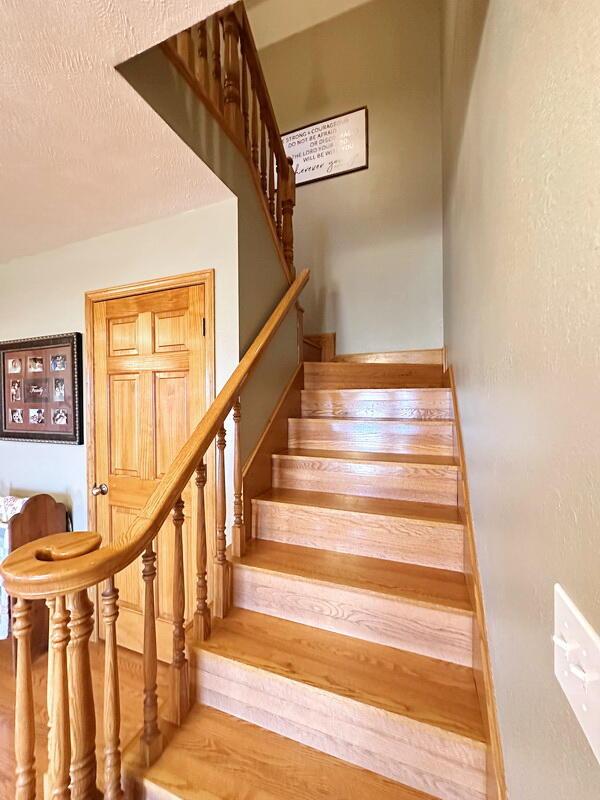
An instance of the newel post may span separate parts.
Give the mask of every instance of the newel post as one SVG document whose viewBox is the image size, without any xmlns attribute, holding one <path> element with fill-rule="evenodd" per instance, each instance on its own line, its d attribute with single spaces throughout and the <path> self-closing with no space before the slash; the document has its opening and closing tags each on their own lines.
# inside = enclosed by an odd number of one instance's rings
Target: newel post
<svg viewBox="0 0 600 800">
<path fill-rule="evenodd" d="M 240 36 L 237 18 L 233 12 L 226 14 L 224 23 L 225 67 L 224 96 L 224 110 L 225 118 L 233 135 L 241 140 L 244 135 L 244 129 L 241 109 L 240 76 L 239 42 Z"/>
<path fill-rule="evenodd" d="M 295 276 L 294 261 L 293 213 L 296 200 L 295 173 L 293 169 L 293 162 L 291 158 L 287 158 L 288 168 L 286 178 L 282 182 L 282 240 L 285 259 L 293 278 Z"/>
</svg>

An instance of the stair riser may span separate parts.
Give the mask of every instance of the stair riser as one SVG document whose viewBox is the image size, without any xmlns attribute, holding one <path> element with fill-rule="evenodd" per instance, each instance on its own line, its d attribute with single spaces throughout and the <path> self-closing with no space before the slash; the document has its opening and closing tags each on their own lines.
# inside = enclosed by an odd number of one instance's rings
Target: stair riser
<svg viewBox="0 0 600 800">
<path fill-rule="evenodd" d="M 443 387 L 443 373 L 441 367 L 425 365 L 367 364 L 325 363 L 311 362 L 305 364 L 305 389 L 371 389 L 426 388 L 430 387 L 439 388 Z"/>
<path fill-rule="evenodd" d="M 404 390 L 341 390 L 317 391 L 303 390 L 302 395 L 302 417 L 364 418 L 375 419 L 433 419 L 450 420 L 454 418 L 450 390 L 446 389 L 406 389 Z"/>
<path fill-rule="evenodd" d="M 274 455 L 273 460 L 273 488 L 281 488 L 336 493 L 378 498 L 450 505 L 455 505 L 457 501 L 457 468 L 452 466 L 441 466 L 409 464 L 362 462 L 343 460 L 280 456 Z"/>
<path fill-rule="evenodd" d="M 448 456 L 453 456 L 453 423 L 443 421 L 409 422 L 382 420 L 336 420 L 314 419 L 290 419 L 288 425 L 288 447 L 299 449 L 330 450 L 397 453 Z"/>
<path fill-rule="evenodd" d="M 235 564 L 233 602 L 235 606 L 342 634 L 467 666 L 472 666 L 472 617 L 470 613 L 424 604 L 419 604 L 389 595 L 357 590 L 347 587 L 254 568 L 241 564 Z"/>
<path fill-rule="evenodd" d="M 464 531 L 461 525 L 428 524 L 421 520 L 291 504 L 259 501 L 253 501 L 253 529 L 257 534 L 257 538 L 297 545 L 424 566 L 457 571 L 464 571 Z"/>
<path fill-rule="evenodd" d="M 479 743 L 365 704 L 231 660 L 200 651 L 197 675 L 197 699 L 202 703 L 219 709 L 342 759 L 445 800 L 478 800 L 485 798 L 485 747 Z"/>
</svg>

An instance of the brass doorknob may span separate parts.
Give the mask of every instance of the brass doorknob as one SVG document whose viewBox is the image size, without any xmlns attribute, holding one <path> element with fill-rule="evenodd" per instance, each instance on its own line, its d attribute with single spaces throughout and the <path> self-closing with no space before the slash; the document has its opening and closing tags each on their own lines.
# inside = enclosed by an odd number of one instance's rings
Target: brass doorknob
<svg viewBox="0 0 600 800">
<path fill-rule="evenodd" d="M 92 496 L 96 497 L 100 495 L 107 495 L 109 490 L 107 484 L 103 483 L 98 486 L 95 483 L 91 490 Z"/>
</svg>

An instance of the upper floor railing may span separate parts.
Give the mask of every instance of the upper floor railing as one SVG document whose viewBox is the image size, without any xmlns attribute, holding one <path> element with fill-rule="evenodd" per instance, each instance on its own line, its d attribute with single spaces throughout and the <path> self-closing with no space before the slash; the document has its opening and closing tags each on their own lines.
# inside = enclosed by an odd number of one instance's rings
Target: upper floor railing
<svg viewBox="0 0 600 800">
<path fill-rule="evenodd" d="M 243 2 L 238 2 L 173 37 L 163 44 L 165 54 L 187 80 L 201 100 L 209 108 L 247 160 L 289 282 L 294 278 L 294 255 L 293 214 L 295 203 L 295 176 L 291 160 L 286 155 L 245 8 Z"/>
</svg>

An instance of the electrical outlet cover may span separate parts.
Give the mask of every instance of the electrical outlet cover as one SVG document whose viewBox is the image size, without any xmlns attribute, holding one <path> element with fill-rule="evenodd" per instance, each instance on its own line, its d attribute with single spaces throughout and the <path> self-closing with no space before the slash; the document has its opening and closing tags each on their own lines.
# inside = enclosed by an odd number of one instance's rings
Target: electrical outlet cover
<svg viewBox="0 0 600 800">
<path fill-rule="evenodd" d="M 591 746 L 596 758 L 600 763 L 600 637 L 595 631 L 560 585 L 555 583 L 554 602 L 555 617 L 554 644 L 554 659 L 555 675 L 561 686 Z"/>
</svg>

